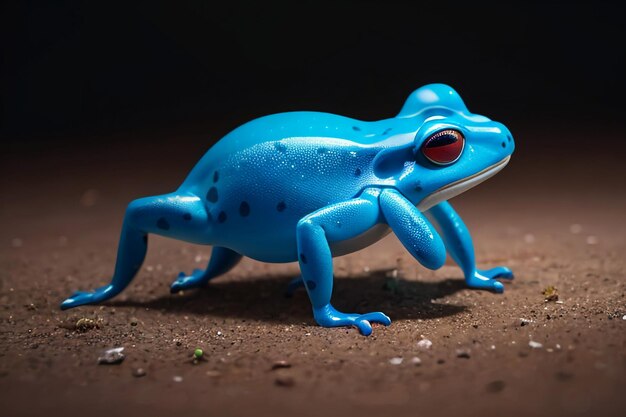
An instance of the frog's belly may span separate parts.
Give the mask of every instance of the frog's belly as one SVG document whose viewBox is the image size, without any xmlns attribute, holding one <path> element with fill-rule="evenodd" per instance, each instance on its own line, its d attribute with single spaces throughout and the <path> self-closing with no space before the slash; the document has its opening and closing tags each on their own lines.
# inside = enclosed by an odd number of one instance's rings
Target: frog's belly
<svg viewBox="0 0 626 417">
<path fill-rule="evenodd" d="M 389 234 L 391 230 L 387 224 L 380 223 L 363 233 L 351 239 L 334 242 L 329 242 L 331 250 L 333 256 L 340 256 L 360 250 L 373 244 Z"/>
<path fill-rule="evenodd" d="M 297 251 L 297 245 L 295 233 L 288 235 L 281 235 L 266 236 L 266 240 L 261 244 L 253 242 L 249 239 L 239 239 L 226 243 L 225 246 L 245 256 L 262 262 L 279 263 L 294 262 L 298 260 Z M 373 244 L 387 235 L 392 231 L 387 224 L 379 223 L 362 234 L 346 240 L 328 242 L 333 257 L 345 255 L 360 250 Z"/>
</svg>

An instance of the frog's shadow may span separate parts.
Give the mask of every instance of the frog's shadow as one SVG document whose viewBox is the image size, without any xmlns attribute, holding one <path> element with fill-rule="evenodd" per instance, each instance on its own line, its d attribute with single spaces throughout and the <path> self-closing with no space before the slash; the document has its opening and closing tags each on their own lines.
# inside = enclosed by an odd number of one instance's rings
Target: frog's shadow
<svg viewBox="0 0 626 417">
<path fill-rule="evenodd" d="M 297 290 L 292 297 L 285 296 L 287 285 L 294 276 L 273 276 L 254 279 L 222 282 L 217 279 L 204 288 L 187 291 L 183 294 L 167 295 L 147 301 L 124 300 L 112 301 L 106 304 L 117 307 L 136 307 L 163 310 L 164 312 L 215 316 L 292 324 L 313 323 L 311 308 L 306 292 L 303 288 Z M 336 278 L 332 300 L 334 307 L 341 311 L 362 313 L 381 310 L 394 320 L 411 319 L 431 319 L 450 316 L 465 311 L 467 307 L 436 302 L 432 301 L 455 293 L 467 288 L 462 279 L 447 279 L 436 282 L 425 282 L 410 280 L 388 278 L 389 270 L 377 270 L 369 273 L 348 278 Z"/>
</svg>

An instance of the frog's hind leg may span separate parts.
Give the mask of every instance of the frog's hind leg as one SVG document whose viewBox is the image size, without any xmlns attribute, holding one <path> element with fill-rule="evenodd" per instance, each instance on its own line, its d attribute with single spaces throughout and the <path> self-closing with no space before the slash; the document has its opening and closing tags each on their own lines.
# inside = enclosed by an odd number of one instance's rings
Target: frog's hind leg
<svg viewBox="0 0 626 417">
<path fill-rule="evenodd" d="M 77 292 L 61 304 L 62 310 L 86 304 L 92 304 L 104 301 L 113 297 L 125 289 L 138 272 L 144 260 L 147 250 L 148 234 L 152 233 L 198 243 L 205 243 L 210 227 L 206 210 L 200 198 L 192 194 L 174 193 L 160 196 L 141 198 L 130 203 L 125 214 L 118 250 L 114 274 L 110 284 L 90 292 Z"/>
<path fill-rule="evenodd" d="M 173 294 L 181 290 L 205 286 L 211 279 L 226 273 L 236 266 L 242 258 L 242 255 L 228 248 L 216 246 L 212 251 L 210 261 L 206 270 L 199 269 L 195 269 L 191 275 L 187 275 L 183 272 L 180 273 L 177 280 L 173 282 L 170 289 Z"/>
</svg>

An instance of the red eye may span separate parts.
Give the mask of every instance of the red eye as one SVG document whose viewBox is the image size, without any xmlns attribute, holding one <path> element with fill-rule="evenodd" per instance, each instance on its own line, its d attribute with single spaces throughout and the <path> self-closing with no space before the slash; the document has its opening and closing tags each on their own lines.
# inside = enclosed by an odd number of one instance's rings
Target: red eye
<svg viewBox="0 0 626 417">
<path fill-rule="evenodd" d="M 422 147 L 422 152 L 427 159 L 436 164 L 441 165 L 449 164 L 455 162 L 460 156 L 463 150 L 465 141 L 464 137 L 459 131 L 453 130 L 443 130 L 434 134 L 427 139 Z"/>
</svg>

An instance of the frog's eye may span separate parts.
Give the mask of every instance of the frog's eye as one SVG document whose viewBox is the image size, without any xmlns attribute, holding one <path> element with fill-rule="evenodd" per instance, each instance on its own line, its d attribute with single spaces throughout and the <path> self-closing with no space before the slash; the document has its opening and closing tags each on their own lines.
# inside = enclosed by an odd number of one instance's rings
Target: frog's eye
<svg viewBox="0 0 626 417">
<path fill-rule="evenodd" d="M 422 147 L 422 152 L 427 159 L 436 164 L 441 165 L 445 165 L 453 163 L 460 157 L 464 147 L 465 139 L 460 131 L 448 129 L 436 133 L 427 138 Z"/>
</svg>

